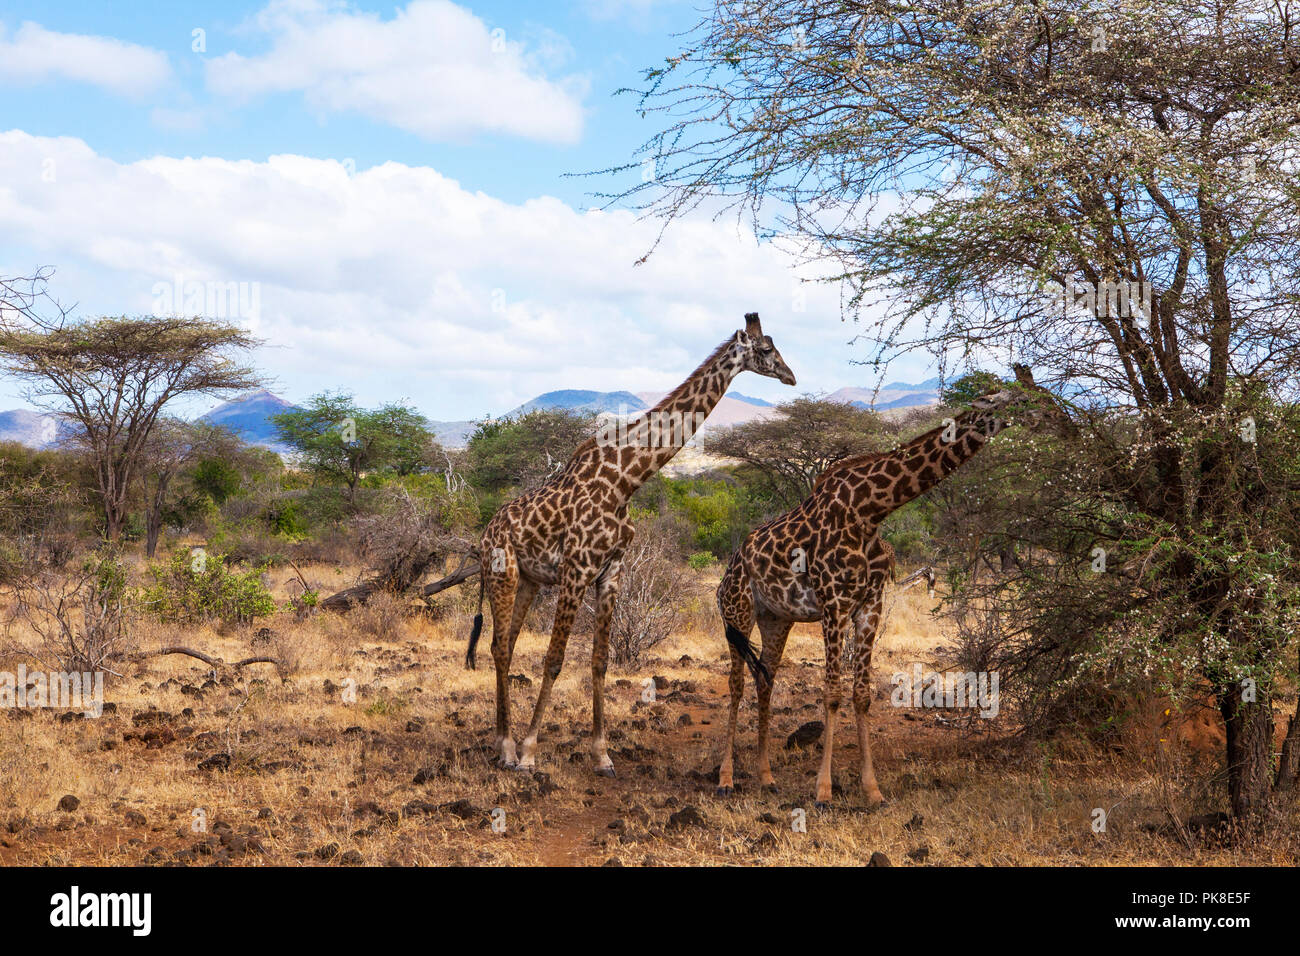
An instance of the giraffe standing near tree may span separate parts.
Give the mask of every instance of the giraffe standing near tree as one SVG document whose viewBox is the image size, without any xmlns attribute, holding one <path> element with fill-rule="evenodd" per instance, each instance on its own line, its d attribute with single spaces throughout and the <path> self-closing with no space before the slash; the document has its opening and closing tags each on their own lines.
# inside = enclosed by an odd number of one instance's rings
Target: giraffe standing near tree
<svg viewBox="0 0 1300 956">
<path fill-rule="evenodd" d="M 535 769 L 539 733 L 555 680 L 561 671 L 567 640 L 584 592 L 595 584 L 596 614 L 592 661 L 592 751 L 596 773 L 613 777 L 615 768 L 608 754 L 603 711 L 603 688 L 608 659 L 609 629 L 618 590 L 622 557 L 634 534 L 626 509 L 633 492 L 674 457 L 724 395 L 733 379 L 746 370 L 792 385 L 797 381 L 769 337 L 763 333 L 757 313 L 748 313 L 745 327 L 728 338 L 680 385 L 648 411 L 627 422 L 611 422 L 577 448 L 567 466 L 544 485 L 503 505 L 484 530 L 480 543 L 480 597 L 466 658 L 467 667 L 475 667 L 475 649 L 483 625 L 482 602 L 486 592 L 493 619 L 492 654 L 496 669 L 496 746 L 502 765 L 524 771 Z M 558 588 L 555 616 L 537 701 L 518 754 L 510 729 L 509 670 L 515 643 L 528 611 L 542 585 Z"/>
<path fill-rule="evenodd" d="M 883 801 L 873 769 L 867 726 L 871 653 L 880 623 L 884 588 L 893 571 L 893 550 L 877 536 L 879 526 L 890 513 L 927 491 L 985 447 L 987 441 L 1007 426 L 1006 414 L 1015 406 L 1023 406 L 1027 423 L 1036 424 L 1046 419 L 1042 408 L 1022 391 L 1006 389 L 974 399 L 971 408 L 891 452 L 847 458 L 824 471 L 803 503 L 753 531 L 730 560 L 716 593 L 731 653 L 729 724 L 719 774 L 719 793 L 732 792 L 736 725 L 747 665 L 754 675 L 758 698 L 758 757 L 760 786 L 776 789 L 769 758 L 769 725 L 772 685 L 792 623 L 821 621 L 825 645 L 823 754 L 816 782 L 816 800 L 820 806 L 832 798 L 832 739 L 839 706 L 840 657 L 851 635 L 854 639 L 854 674 L 852 695 L 860 752 L 860 784 L 870 806 Z M 749 635 L 757 622 L 761 637 L 761 656 L 750 643 Z"/>
</svg>

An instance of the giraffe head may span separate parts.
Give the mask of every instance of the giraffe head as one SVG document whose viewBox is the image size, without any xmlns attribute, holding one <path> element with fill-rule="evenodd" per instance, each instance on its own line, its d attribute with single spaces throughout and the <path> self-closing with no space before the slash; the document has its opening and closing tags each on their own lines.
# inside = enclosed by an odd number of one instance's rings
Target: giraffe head
<svg viewBox="0 0 1300 956">
<path fill-rule="evenodd" d="M 991 438 L 1012 424 L 1025 424 L 1032 430 L 1043 426 L 1048 421 L 1048 415 L 1041 402 L 1025 391 L 1016 387 L 1006 387 L 977 397 L 971 401 L 968 422 L 982 432 L 986 437 Z"/>
<path fill-rule="evenodd" d="M 735 334 L 734 347 L 738 350 L 741 361 L 741 370 L 751 371 L 764 376 L 776 378 L 784 384 L 793 386 L 797 383 L 795 377 L 774 345 L 772 338 L 762 332 L 758 313 L 746 313 L 746 327 Z"/>
</svg>

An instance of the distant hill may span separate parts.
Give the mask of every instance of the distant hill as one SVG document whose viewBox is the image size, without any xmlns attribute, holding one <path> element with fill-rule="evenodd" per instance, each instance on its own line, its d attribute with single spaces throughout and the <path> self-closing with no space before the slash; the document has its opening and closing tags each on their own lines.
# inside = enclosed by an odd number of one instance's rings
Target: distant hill
<svg viewBox="0 0 1300 956">
<path fill-rule="evenodd" d="M 727 392 L 726 397 L 734 399 L 741 402 L 761 407 L 772 407 L 774 403 L 759 398 L 747 396 L 736 392 Z"/>
<path fill-rule="evenodd" d="M 544 393 L 510 411 L 507 415 L 513 416 L 540 409 L 551 410 L 562 410 L 584 413 L 612 413 L 640 411 L 648 406 L 637 396 L 627 391 L 602 392 L 586 390 L 566 389 Z"/>
<path fill-rule="evenodd" d="M 270 417 L 298 407 L 262 388 L 225 402 L 201 416 L 198 420 L 214 425 L 225 427 L 248 443 L 280 451 L 286 451 L 287 447 L 277 442 L 275 429 Z"/>
<path fill-rule="evenodd" d="M 887 383 L 878 389 L 851 387 L 842 388 L 827 396 L 827 400 L 843 402 L 857 407 L 879 411 L 898 408 L 937 405 L 939 401 L 940 380 L 936 377 L 917 384 L 901 383 Z"/>
<path fill-rule="evenodd" d="M 478 421 L 428 421 L 428 425 L 438 443 L 447 448 L 455 449 L 464 447 L 477 426 Z"/>
<path fill-rule="evenodd" d="M 723 428 L 756 420 L 768 418 L 775 414 L 775 407 L 770 405 L 761 406 L 739 399 L 728 392 L 719 402 L 707 419 L 702 430 L 707 432 L 718 428 Z M 646 407 L 651 407 L 664 397 L 666 393 L 656 392 L 639 392 L 636 396 L 643 401 Z"/>
</svg>

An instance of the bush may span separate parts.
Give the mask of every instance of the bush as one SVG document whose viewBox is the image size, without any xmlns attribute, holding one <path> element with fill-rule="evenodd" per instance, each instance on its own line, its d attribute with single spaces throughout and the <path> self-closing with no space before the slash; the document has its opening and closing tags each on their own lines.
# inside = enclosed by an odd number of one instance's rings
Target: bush
<svg viewBox="0 0 1300 956">
<path fill-rule="evenodd" d="M 645 652 L 668 637 L 683 615 L 681 609 L 693 583 L 676 556 L 671 523 L 661 519 L 642 524 L 624 557 L 619 596 L 610 625 L 610 650 L 614 661 L 626 665 L 636 665 Z"/>
<path fill-rule="evenodd" d="M 906 504 L 888 516 L 880 527 L 880 536 L 894 548 L 896 559 L 902 564 L 922 564 L 932 561 L 934 553 L 933 528 L 936 505 L 927 497 L 922 497 Z"/>
<path fill-rule="evenodd" d="M 282 566 L 288 561 L 286 542 L 282 539 L 258 530 L 239 529 L 232 531 L 218 531 L 208 538 L 208 550 L 221 553 L 228 565 L 240 565 L 262 569 Z"/>
<path fill-rule="evenodd" d="M 75 573 L 69 575 L 42 568 L 23 574 L 12 586 L 13 620 L 22 619 L 37 639 L 37 646 L 29 651 L 44 664 L 67 672 L 91 672 L 103 670 L 106 662 L 123 656 L 127 651 L 129 606 L 125 569 L 115 554 L 106 553 L 87 559 Z"/>
<path fill-rule="evenodd" d="M 717 562 L 716 556 L 711 551 L 699 551 L 691 554 L 688 558 L 688 565 L 693 570 L 702 570 Z"/>
<path fill-rule="evenodd" d="M 729 556 L 759 521 L 759 509 L 745 488 L 727 480 L 705 477 L 684 479 L 665 478 L 662 487 L 667 505 L 690 526 L 690 547 L 693 552 L 708 551 L 720 558 Z"/>
<path fill-rule="evenodd" d="M 161 620 L 190 623 L 216 619 L 224 623 L 249 623 L 256 618 L 270 615 L 276 611 L 275 601 L 263 582 L 259 567 L 240 573 L 228 569 L 225 555 L 196 549 L 177 548 L 165 564 L 150 566 L 149 571 L 155 583 L 143 589 L 142 600 Z"/>
</svg>

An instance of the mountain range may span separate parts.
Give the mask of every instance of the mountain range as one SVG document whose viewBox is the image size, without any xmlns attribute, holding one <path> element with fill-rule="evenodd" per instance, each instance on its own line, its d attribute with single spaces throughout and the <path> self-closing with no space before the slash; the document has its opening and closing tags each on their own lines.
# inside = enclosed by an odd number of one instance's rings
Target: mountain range
<svg viewBox="0 0 1300 956">
<path fill-rule="evenodd" d="M 198 417 L 202 421 L 228 428 L 249 443 L 280 451 L 288 450 L 277 441 L 270 417 L 298 406 L 264 389 L 233 398 Z M 509 411 L 507 417 L 539 409 L 553 409 L 615 415 L 641 411 L 653 406 L 667 393 L 565 389 L 543 393 Z M 878 411 L 938 404 L 939 378 L 933 378 L 917 384 L 891 383 L 876 389 L 844 387 L 824 397 L 829 400 Z M 57 416 L 23 409 L 0 412 L 0 442 L 13 441 L 34 448 L 48 448 L 57 444 L 66 427 L 61 425 Z M 705 431 L 768 418 L 776 413 L 773 403 L 731 391 L 724 396 L 707 421 Z M 450 449 L 464 446 L 478 422 L 472 421 L 429 421 L 430 428 L 439 442 Z"/>
</svg>

